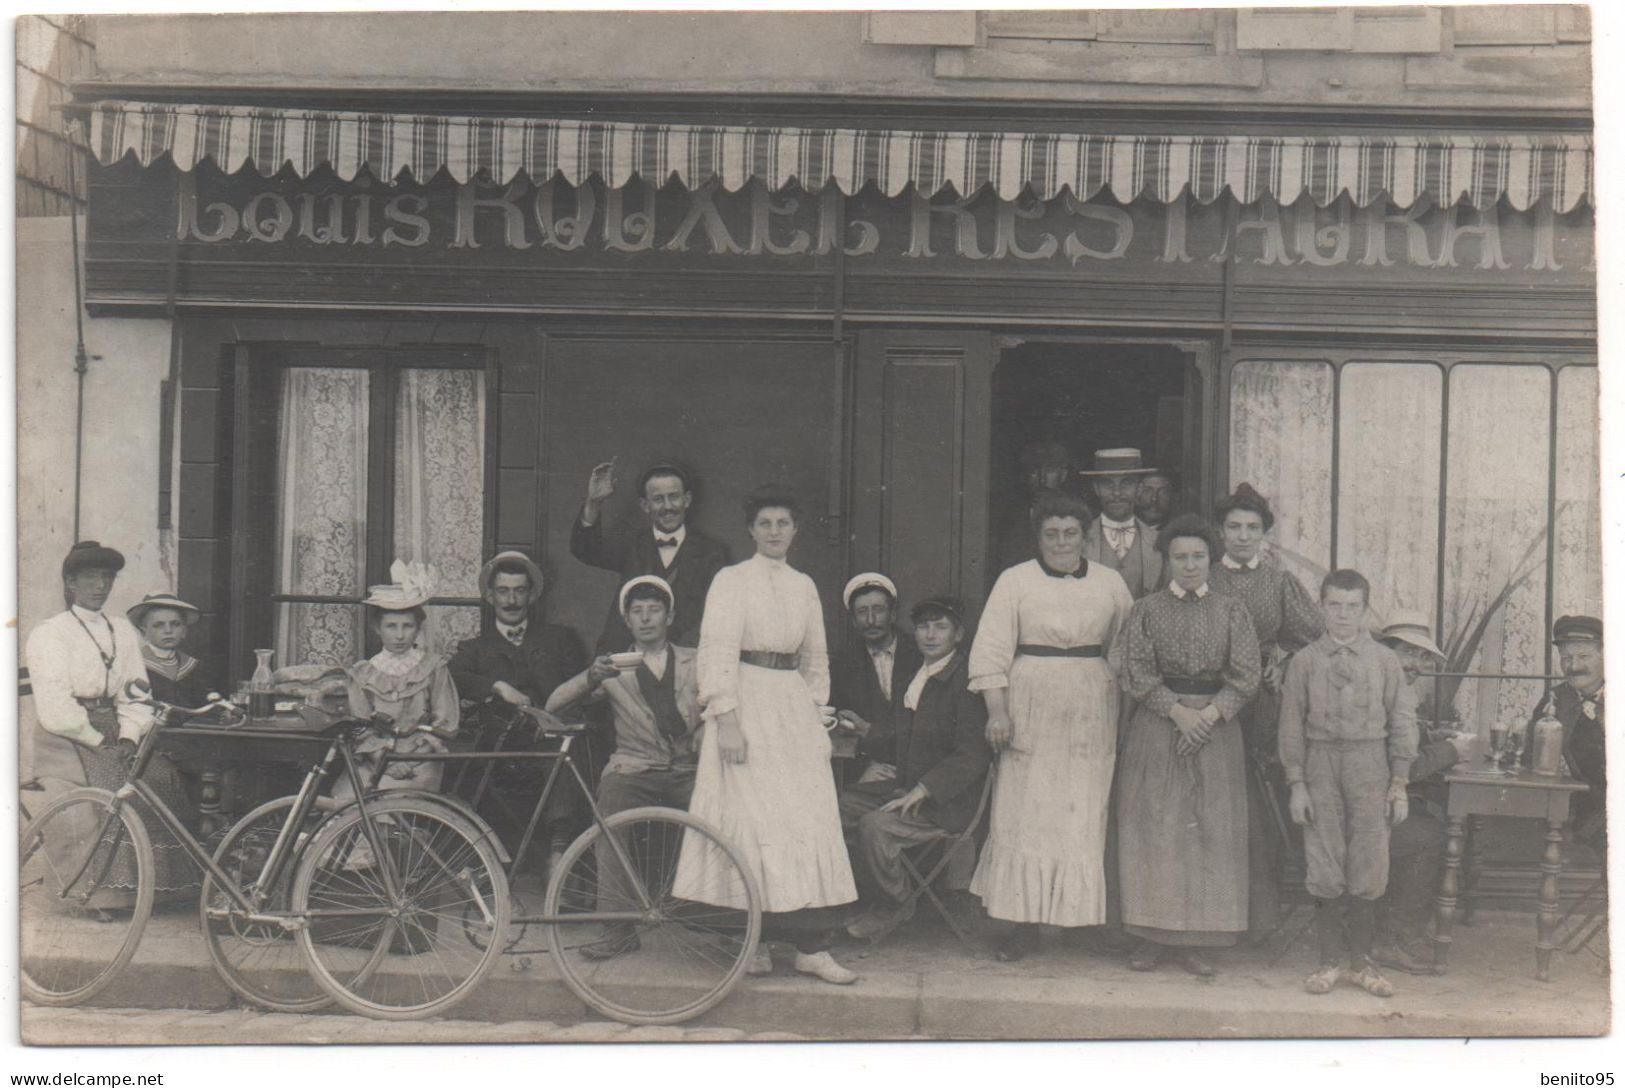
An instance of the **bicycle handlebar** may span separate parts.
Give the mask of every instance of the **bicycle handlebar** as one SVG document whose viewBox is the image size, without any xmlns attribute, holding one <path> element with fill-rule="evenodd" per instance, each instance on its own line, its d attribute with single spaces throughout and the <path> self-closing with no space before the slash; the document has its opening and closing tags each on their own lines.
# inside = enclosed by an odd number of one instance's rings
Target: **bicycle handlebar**
<svg viewBox="0 0 1625 1088">
<path fill-rule="evenodd" d="M 158 700 L 152 696 L 150 686 L 137 678 L 128 682 L 124 688 L 124 694 L 130 702 L 152 707 L 166 717 L 190 718 L 197 717 L 222 709 L 228 718 L 244 716 L 242 710 L 224 698 L 217 692 L 209 692 L 204 706 L 194 708 L 182 707 Z"/>
</svg>

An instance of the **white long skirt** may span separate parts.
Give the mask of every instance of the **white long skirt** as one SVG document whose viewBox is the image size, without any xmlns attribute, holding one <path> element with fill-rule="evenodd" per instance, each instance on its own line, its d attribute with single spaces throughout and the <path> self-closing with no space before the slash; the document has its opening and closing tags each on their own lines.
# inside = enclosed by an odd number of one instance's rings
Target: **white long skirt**
<svg viewBox="0 0 1625 1088">
<path fill-rule="evenodd" d="M 806 685 L 799 673 L 740 664 L 738 718 L 748 748 L 744 764 L 724 764 L 718 751 L 716 725 L 709 722 L 704 730 L 690 812 L 711 824 L 741 852 L 757 883 L 763 911 L 782 912 L 848 903 L 857 896 L 839 817 L 836 790 L 830 764 L 831 744 Z M 685 841 L 675 877 L 674 892 L 680 898 L 721 906 L 744 907 L 744 889 L 719 851 L 692 834 Z"/>
</svg>

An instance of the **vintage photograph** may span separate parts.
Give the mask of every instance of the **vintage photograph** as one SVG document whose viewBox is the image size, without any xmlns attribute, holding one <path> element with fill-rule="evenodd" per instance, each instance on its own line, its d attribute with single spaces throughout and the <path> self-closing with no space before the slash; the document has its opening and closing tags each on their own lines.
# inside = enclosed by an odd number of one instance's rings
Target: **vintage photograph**
<svg viewBox="0 0 1625 1088">
<path fill-rule="evenodd" d="M 24 1045 L 1594 1037 L 1611 1032 L 1591 10 L 1578 4 L 1384 7 L 36 14 L 16 18 L 16 319 L 20 1028 Z"/>
</svg>

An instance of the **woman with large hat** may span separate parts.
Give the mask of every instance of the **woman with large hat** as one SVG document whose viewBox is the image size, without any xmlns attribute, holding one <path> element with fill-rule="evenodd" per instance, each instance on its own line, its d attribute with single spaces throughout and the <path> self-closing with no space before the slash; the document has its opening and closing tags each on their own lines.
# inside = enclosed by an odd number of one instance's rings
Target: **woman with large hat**
<svg viewBox="0 0 1625 1088">
<path fill-rule="evenodd" d="M 125 563 L 124 555 L 93 540 L 74 544 L 61 564 L 66 610 L 41 623 L 28 637 L 26 656 L 39 728 L 33 734 L 31 774 L 42 788 L 41 805 L 72 788 L 86 785 L 113 791 L 125 785 L 138 744 L 154 724 L 150 706 L 131 700 L 125 687 L 133 681 L 146 685 L 148 677 L 139 634 L 128 620 L 102 610 Z M 143 812 L 155 859 L 155 889 L 158 894 L 183 892 L 199 886 L 199 874 L 176 840 L 150 812 Z M 178 773 L 168 759 L 159 754 L 149 761 L 142 778 L 184 823 L 195 824 L 195 814 Z M 135 890 L 134 860 L 123 850 L 103 886 Z"/>
<path fill-rule="evenodd" d="M 1221 537 L 1221 558 L 1210 567 L 1209 583 L 1213 592 L 1241 600 L 1252 617 L 1260 648 L 1262 675 L 1260 688 L 1241 713 L 1240 723 L 1248 760 L 1249 906 L 1249 935 L 1256 941 L 1274 930 L 1278 923 L 1282 856 L 1281 823 L 1271 814 L 1282 806 L 1271 802 L 1286 795 L 1276 746 L 1276 725 L 1280 707 L 1279 693 L 1287 656 L 1317 639 L 1325 630 L 1319 606 L 1296 576 L 1264 558 L 1264 541 L 1276 518 L 1268 500 L 1245 481 L 1215 506 L 1214 521 Z"/>
</svg>

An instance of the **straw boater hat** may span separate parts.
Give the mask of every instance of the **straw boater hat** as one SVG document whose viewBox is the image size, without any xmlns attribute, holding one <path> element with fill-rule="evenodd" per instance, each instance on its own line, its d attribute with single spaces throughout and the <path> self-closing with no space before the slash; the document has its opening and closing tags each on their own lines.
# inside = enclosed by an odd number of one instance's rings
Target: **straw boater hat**
<svg viewBox="0 0 1625 1088">
<path fill-rule="evenodd" d="M 1142 475 L 1150 475 L 1158 473 L 1159 469 L 1144 464 L 1141 450 L 1133 448 L 1113 448 L 1093 451 L 1094 467 L 1088 470 L 1079 470 L 1078 475 L 1088 477 L 1108 477 Z"/>
<path fill-rule="evenodd" d="M 541 570 L 537 564 L 522 552 L 515 550 L 507 550 L 496 554 L 482 566 L 479 577 L 479 585 L 483 595 L 489 595 L 498 564 L 506 562 L 516 563 L 523 567 L 531 580 L 533 592 L 539 594 L 544 584 L 544 578 Z"/>
<path fill-rule="evenodd" d="M 422 606 L 434 597 L 439 575 L 433 566 L 417 562 L 407 562 L 397 559 L 392 564 L 390 571 L 393 582 L 387 585 L 376 585 L 369 587 L 369 594 L 362 604 L 388 611 L 403 611 Z"/>
<path fill-rule="evenodd" d="M 170 594 L 148 594 L 139 603 L 127 610 L 127 617 L 132 624 L 139 629 L 150 611 L 157 609 L 171 609 L 180 613 L 187 626 L 194 624 L 200 617 L 200 610 Z"/>
<path fill-rule="evenodd" d="M 895 603 L 898 598 L 898 592 L 894 582 L 886 575 L 876 572 L 865 572 L 857 575 L 850 579 L 843 590 L 842 597 L 844 606 L 850 611 L 853 598 L 859 593 L 866 590 L 879 589 L 887 593 Z"/>
<path fill-rule="evenodd" d="M 1379 635 L 1381 640 L 1396 639 L 1407 643 L 1433 655 L 1443 662 L 1447 656 L 1434 642 L 1426 616 L 1419 611 L 1407 609 L 1396 609 L 1392 614 L 1390 622 L 1383 627 Z"/>
<path fill-rule="evenodd" d="M 673 589 L 664 578 L 654 575 L 641 575 L 626 582 L 619 592 L 618 601 L 619 610 L 624 616 L 627 606 L 627 600 L 631 591 L 641 585 L 648 585 L 656 587 L 666 595 L 668 614 L 675 613 L 675 598 Z"/>
</svg>

